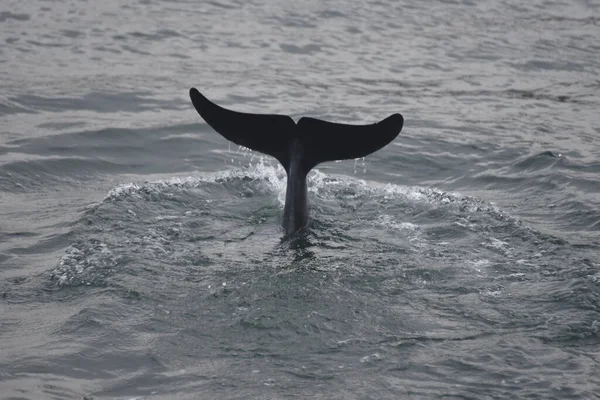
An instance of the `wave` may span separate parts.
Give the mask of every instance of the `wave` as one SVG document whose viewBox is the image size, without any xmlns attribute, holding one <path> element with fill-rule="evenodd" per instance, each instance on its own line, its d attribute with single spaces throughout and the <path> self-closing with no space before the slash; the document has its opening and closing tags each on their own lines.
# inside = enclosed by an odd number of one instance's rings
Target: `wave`
<svg viewBox="0 0 600 400">
<path fill-rule="evenodd" d="M 318 253 L 320 258 L 349 262 L 383 252 L 395 263 L 422 263 L 424 259 L 433 258 L 434 262 L 467 268 L 471 265 L 491 265 L 495 259 L 510 259 L 539 264 L 540 260 L 532 255 L 552 247 L 552 238 L 535 231 L 496 205 L 476 198 L 430 188 L 383 184 L 346 177 L 329 175 L 316 170 L 309 175 L 311 222 L 296 244 L 283 241 L 280 220 L 285 198 L 285 172 L 280 166 L 274 167 L 261 161 L 246 168 L 142 183 L 124 183 L 110 190 L 101 202 L 91 207 L 82 214 L 72 234 L 76 239 L 50 274 L 56 285 L 103 285 L 115 275 L 132 273 L 138 267 L 147 271 L 165 268 L 184 268 L 219 264 L 220 268 L 243 267 L 254 261 L 268 264 L 289 264 L 295 249 Z"/>
</svg>

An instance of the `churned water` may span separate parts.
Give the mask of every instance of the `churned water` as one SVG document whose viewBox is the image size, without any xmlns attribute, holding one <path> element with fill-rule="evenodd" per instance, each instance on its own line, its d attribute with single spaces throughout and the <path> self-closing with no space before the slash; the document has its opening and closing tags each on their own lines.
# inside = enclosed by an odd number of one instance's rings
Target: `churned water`
<svg viewBox="0 0 600 400">
<path fill-rule="evenodd" d="M 592 0 L 375 1 L 186 1 L 22 1 L 2 0 L 0 11 L 0 399 L 260 399 L 303 398 L 346 399 L 445 398 L 480 399 L 600 399 L 600 2 Z M 287 241 L 280 226 L 285 192 L 285 171 L 272 159 L 236 147 L 211 130 L 195 112 L 186 93 L 193 85 L 219 104 L 240 111 L 310 116 L 344 123 L 369 124 L 398 111 L 406 117 L 404 130 L 392 144 L 365 159 L 323 164 L 310 174 L 310 221 L 308 229 Z"/>
</svg>

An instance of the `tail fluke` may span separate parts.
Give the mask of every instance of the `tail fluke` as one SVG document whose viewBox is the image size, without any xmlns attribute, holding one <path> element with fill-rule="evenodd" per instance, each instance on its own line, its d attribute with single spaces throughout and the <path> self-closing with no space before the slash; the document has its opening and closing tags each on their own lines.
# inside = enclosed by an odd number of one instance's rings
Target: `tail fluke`
<svg viewBox="0 0 600 400">
<path fill-rule="evenodd" d="M 382 148 L 393 140 L 402 130 L 404 119 L 400 114 L 394 114 L 377 123 L 368 125 L 348 125 L 329 122 L 313 118 L 302 117 L 297 124 L 288 116 L 272 114 L 254 114 L 237 112 L 223 108 L 211 102 L 196 89 L 192 87 L 190 94 L 193 105 L 201 116 L 215 131 L 236 144 L 273 156 L 281 163 L 288 173 L 292 158 L 301 157 L 295 160 L 305 173 L 320 163 L 327 161 L 350 159 L 363 157 Z"/>
</svg>

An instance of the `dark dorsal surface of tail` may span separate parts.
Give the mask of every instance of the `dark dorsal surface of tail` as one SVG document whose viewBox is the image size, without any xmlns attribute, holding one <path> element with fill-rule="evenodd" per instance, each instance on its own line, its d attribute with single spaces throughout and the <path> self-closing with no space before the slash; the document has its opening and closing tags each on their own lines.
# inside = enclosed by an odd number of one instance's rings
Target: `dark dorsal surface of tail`
<svg viewBox="0 0 600 400">
<path fill-rule="evenodd" d="M 307 210 L 306 174 L 319 163 L 329 161 L 360 158 L 379 150 L 391 142 L 402 130 L 404 119 L 400 114 L 394 114 L 377 123 L 366 125 L 352 125 L 335 123 L 307 117 L 301 118 L 297 124 L 289 116 L 273 114 L 262 114 L 244 113 L 226 109 L 210 101 L 193 87 L 190 94 L 193 105 L 202 118 L 217 132 L 227 139 L 237 144 L 274 157 L 282 164 L 288 176 L 284 222 L 287 233 L 292 233 L 307 223 Z"/>
</svg>

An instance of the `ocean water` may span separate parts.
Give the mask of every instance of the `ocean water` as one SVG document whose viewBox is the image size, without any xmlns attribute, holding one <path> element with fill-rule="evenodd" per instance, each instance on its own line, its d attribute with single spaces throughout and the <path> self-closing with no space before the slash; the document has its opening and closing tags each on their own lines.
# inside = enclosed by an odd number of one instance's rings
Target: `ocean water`
<svg viewBox="0 0 600 400">
<path fill-rule="evenodd" d="M 149 0 L 137 1 L 1 1 L 0 8 L 0 399 L 272 399 L 295 398 L 350 399 L 600 399 L 600 3 L 595 0 L 502 0 L 230 1 Z M 391 145 L 363 159 L 321 164 L 309 175 L 311 220 L 306 230 L 286 241 L 281 226 L 286 174 L 274 159 L 231 145 L 203 122 L 189 102 L 188 91 L 193 85 L 219 104 L 240 111 L 310 116 L 344 123 L 369 124 L 398 111 L 406 118 L 403 131 Z"/>
</svg>

